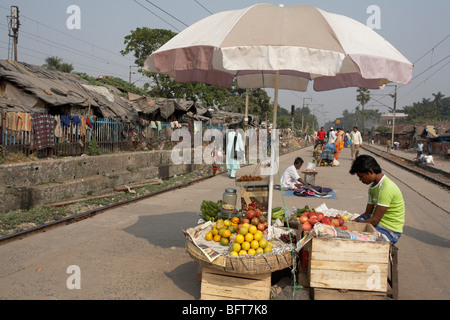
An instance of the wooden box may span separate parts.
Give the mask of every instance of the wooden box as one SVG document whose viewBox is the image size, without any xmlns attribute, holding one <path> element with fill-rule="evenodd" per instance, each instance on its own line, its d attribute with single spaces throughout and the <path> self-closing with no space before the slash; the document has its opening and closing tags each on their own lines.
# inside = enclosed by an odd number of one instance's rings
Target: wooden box
<svg viewBox="0 0 450 320">
<path fill-rule="evenodd" d="M 269 300 L 271 291 L 271 273 L 266 273 L 250 275 L 246 274 L 230 273 L 204 267 L 202 267 L 201 286 L 201 300 Z"/>
<path fill-rule="evenodd" d="M 337 289 L 369 291 L 386 293 L 388 289 L 388 278 L 389 262 L 390 242 L 377 242 L 330 238 L 313 238 L 311 241 L 311 246 L 309 250 L 309 261 L 308 270 L 310 285 L 311 288 Z M 360 232 L 375 232 L 373 225 L 363 223 L 346 222 L 348 229 Z"/>
</svg>

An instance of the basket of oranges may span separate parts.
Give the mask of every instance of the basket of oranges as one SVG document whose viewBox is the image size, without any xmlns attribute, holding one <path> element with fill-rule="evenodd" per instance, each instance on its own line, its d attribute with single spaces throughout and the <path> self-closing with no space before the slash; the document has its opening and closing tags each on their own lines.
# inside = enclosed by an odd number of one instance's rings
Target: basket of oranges
<svg viewBox="0 0 450 320">
<path fill-rule="evenodd" d="M 293 265 L 293 252 L 292 247 L 285 244 L 277 239 L 267 239 L 267 234 L 258 229 L 255 225 L 244 223 L 240 223 L 239 218 L 234 218 L 230 220 L 226 219 L 220 219 L 215 223 L 206 228 L 203 233 L 198 233 L 197 245 L 190 241 L 186 240 L 186 247 L 188 252 L 194 260 L 203 266 L 214 269 L 231 273 L 254 274 L 272 272 L 286 268 Z M 212 254 L 213 251 L 219 254 Z M 209 246 L 205 250 L 205 245 Z M 210 259 L 213 255 L 214 259 Z"/>
</svg>

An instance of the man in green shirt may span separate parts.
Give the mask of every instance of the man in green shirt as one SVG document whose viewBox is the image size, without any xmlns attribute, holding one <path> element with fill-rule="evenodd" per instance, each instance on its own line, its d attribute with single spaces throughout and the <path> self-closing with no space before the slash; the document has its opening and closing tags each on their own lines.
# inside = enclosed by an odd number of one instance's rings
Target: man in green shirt
<svg viewBox="0 0 450 320">
<path fill-rule="evenodd" d="M 381 168 L 375 159 L 368 155 L 361 155 L 355 159 L 350 170 L 350 174 L 357 175 L 359 179 L 363 184 L 370 185 L 368 193 L 368 201 L 365 212 L 355 221 L 368 223 L 372 224 L 379 232 L 383 234 L 394 244 L 398 241 L 402 233 L 405 220 L 405 207 L 403 197 L 401 191 L 393 181 L 383 174 Z"/>
</svg>

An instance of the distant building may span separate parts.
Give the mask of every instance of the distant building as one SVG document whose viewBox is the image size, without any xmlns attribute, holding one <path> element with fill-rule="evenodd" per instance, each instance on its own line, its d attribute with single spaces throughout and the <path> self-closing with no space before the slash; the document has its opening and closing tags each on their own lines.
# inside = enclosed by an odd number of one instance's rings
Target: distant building
<svg viewBox="0 0 450 320">
<path fill-rule="evenodd" d="M 393 113 L 385 113 L 380 116 L 380 118 L 379 125 L 382 126 L 392 127 L 393 123 Z M 403 113 L 395 113 L 395 119 L 396 123 L 397 123 L 401 122 L 407 118 L 407 114 Z"/>
</svg>

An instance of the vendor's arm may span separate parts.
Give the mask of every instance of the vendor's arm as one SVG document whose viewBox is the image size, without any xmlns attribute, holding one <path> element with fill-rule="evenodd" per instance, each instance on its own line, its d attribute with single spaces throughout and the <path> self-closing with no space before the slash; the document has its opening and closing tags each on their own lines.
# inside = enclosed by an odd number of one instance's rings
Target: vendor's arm
<svg viewBox="0 0 450 320">
<path fill-rule="evenodd" d="M 378 225 L 381 220 L 388 209 L 388 207 L 387 206 L 383 206 L 377 205 L 373 214 L 370 218 L 364 221 L 365 223 L 369 223 L 373 225 L 374 226 Z"/>
<path fill-rule="evenodd" d="M 297 180 L 299 182 L 304 185 L 309 186 L 309 184 L 304 181 L 300 176 Z"/>
<path fill-rule="evenodd" d="M 366 217 L 371 215 L 373 211 L 374 207 L 374 204 L 368 203 L 366 207 L 366 209 L 364 213 L 357 217 L 358 218 L 353 219 L 353 221 L 357 221 L 360 218 L 364 216 L 366 216 Z"/>
</svg>

